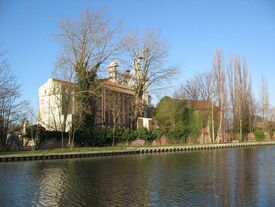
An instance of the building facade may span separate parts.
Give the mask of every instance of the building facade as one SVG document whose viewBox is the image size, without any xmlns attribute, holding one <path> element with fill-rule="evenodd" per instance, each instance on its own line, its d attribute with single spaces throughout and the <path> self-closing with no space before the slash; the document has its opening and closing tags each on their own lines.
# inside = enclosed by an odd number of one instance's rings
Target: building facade
<svg viewBox="0 0 275 207">
<path fill-rule="evenodd" d="M 132 75 L 128 70 L 119 76 L 117 72 L 118 63 L 112 62 L 108 68 L 108 79 L 101 79 L 101 94 L 97 97 L 96 104 L 96 109 L 95 124 L 100 127 L 112 127 L 115 123 L 116 127 L 127 128 L 134 128 L 132 119 L 133 108 L 132 104 L 135 97 L 135 92 L 131 84 Z M 68 131 L 72 126 L 76 112 L 74 93 L 75 84 L 70 82 L 50 78 L 46 83 L 42 84 L 39 90 L 39 105 L 38 112 L 39 116 L 38 123 L 48 130 Z M 134 100 L 137 102 L 142 103 L 145 105 L 151 105 L 151 98 L 148 92 L 146 90 L 141 100 Z M 140 123 L 137 127 L 144 127 Z"/>
<path fill-rule="evenodd" d="M 48 130 L 53 130 L 59 131 L 63 130 L 63 126 L 65 126 L 64 131 L 68 131 L 72 126 L 73 116 L 75 114 L 74 109 L 74 103 L 73 90 L 74 84 L 69 82 L 58 80 L 53 78 L 49 78 L 47 82 L 41 85 L 39 89 L 38 108 L 38 123 L 42 126 Z M 68 95 L 69 92 L 72 95 Z M 72 100 L 68 100 L 68 96 L 70 99 Z"/>
</svg>

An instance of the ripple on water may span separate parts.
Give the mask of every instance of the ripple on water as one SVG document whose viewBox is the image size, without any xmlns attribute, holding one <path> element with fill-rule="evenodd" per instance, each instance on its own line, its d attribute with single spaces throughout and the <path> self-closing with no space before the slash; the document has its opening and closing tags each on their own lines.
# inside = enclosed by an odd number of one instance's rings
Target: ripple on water
<svg viewBox="0 0 275 207">
<path fill-rule="evenodd" d="M 275 147 L 262 147 L 260 148 L 245 148 L 222 150 L 214 150 L 191 152 L 114 157 L 81 159 L 33 162 L 4 163 L 0 164 L 0 186 L 1 206 L 130 206 L 260 206 L 274 206 L 275 200 L 275 158 Z"/>
</svg>

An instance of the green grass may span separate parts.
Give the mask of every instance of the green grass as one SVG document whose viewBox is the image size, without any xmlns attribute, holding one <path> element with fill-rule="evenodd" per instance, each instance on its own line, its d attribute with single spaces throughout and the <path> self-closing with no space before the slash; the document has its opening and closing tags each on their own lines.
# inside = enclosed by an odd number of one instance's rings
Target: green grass
<svg viewBox="0 0 275 207">
<path fill-rule="evenodd" d="M 99 151 L 97 152 L 104 151 L 120 151 L 127 150 L 128 148 L 128 146 L 115 146 L 113 147 L 85 147 L 65 148 L 62 149 L 62 148 L 43 150 L 38 150 L 30 151 L 32 150 L 24 151 L 16 151 L 12 152 L 10 151 L 4 152 L 0 152 L 0 156 L 3 155 L 33 155 L 40 154 L 44 155 L 49 154 L 62 154 L 66 153 L 89 152 L 94 152 Z M 139 146 L 143 148 L 146 147 L 150 147 L 150 148 L 154 147 L 158 148 L 159 147 L 186 146 L 196 146 L 196 144 L 186 144 L 174 143 L 176 144 L 161 145 L 153 146 L 151 145 Z M 132 147 L 135 148 L 140 148 L 138 147 Z M 246 143 L 244 142 L 239 142 L 242 143 Z"/>
<path fill-rule="evenodd" d="M 13 151 L 15 152 L 8 151 L 4 152 L 0 152 L 0 155 L 25 155 L 46 154 L 58 154 L 69 153 L 86 152 L 105 151 L 116 151 L 127 150 L 127 147 L 125 146 L 116 146 L 114 147 L 83 147 L 67 148 L 63 148 L 43 150 L 38 150 L 30 151 L 32 150 L 24 151 Z"/>
</svg>

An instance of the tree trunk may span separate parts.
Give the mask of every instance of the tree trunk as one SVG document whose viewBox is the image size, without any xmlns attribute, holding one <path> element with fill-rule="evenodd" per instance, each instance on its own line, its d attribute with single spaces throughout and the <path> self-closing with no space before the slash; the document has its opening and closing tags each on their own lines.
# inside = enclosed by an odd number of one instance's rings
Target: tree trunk
<svg viewBox="0 0 275 207">
<path fill-rule="evenodd" d="M 68 136 L 68 141 L 67 146 L 70 146 L 71 138 L 71 131 L 69 129 Z"/>
<path fill-rule="evenodd" d="M 220 114 L 219 126 L 217 134 L 217 142 L 220 143 L 222 139 L 223 125 L 222 127 L 223 123 L 222 125 L 223 121 L 223 112 L 221 108 Z M 223 106 L 221 106 L 222 109 Z"/>
<path fill-rule="evenodd" d="M 71 150 L 74 146 L 74 142 L 76 129 L 72 129 L 72 135 L 71 146 L 70 144 Z"/>
<path fill-rule="evenodd" d="M 240 119 L 240 124 L 239 122 L 240 126 L 240 140 L 243 141 L 242 127 L 242 119 Z"/>
<path fill-rule="evenodd" d="M 113 139 L 112 142 L 112 146 L 114 146 L 115 142 L 115 128 L 116 130 L 115 123 L 112 130 Z"/>
<path fill-rule="evenodd" d="M 214 143 L 215 139 L 214 141 L 215 137 L 214 126 L 214 105 L 212 101 L 212 143 Z"/>
<path fill-rule="evenodd" d="M 63 149 L 64 146 L 64 132 L 62 130 L 61 135 L 61 143 Z"/>
</svg>

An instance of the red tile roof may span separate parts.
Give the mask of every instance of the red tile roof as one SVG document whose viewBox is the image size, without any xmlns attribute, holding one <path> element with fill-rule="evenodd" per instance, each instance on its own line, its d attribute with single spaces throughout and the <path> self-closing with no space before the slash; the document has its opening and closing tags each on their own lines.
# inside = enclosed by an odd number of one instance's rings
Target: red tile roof
<svg viewBox="0 0 275 207">
<path fill-rule="evenodd" d="M 105 86 L 106 86 L 122 89 L 127 90 L 133 92 L 134 92 L 134 89 L 131 88 L 127 86 L 120 84 L 115 83 L 111 81 L 107 80 L 108 81 L 104 81 L 103 84 Z"/>
<path fill-rule="evenodd" d="M 131 93 L 135 91 L 131 88 L 127 86 L 120 84 L 115 83 L 109 80 L 104 80 L 103 78 L 103 86 L 109 86 L 111 88 L 115 88 L 127 90 L 131 92 Z M 71 82 L 58 79 L 52 78 L 53 81 L 58 82 L 65 84 L 76 84 Z"/>
</svg>

